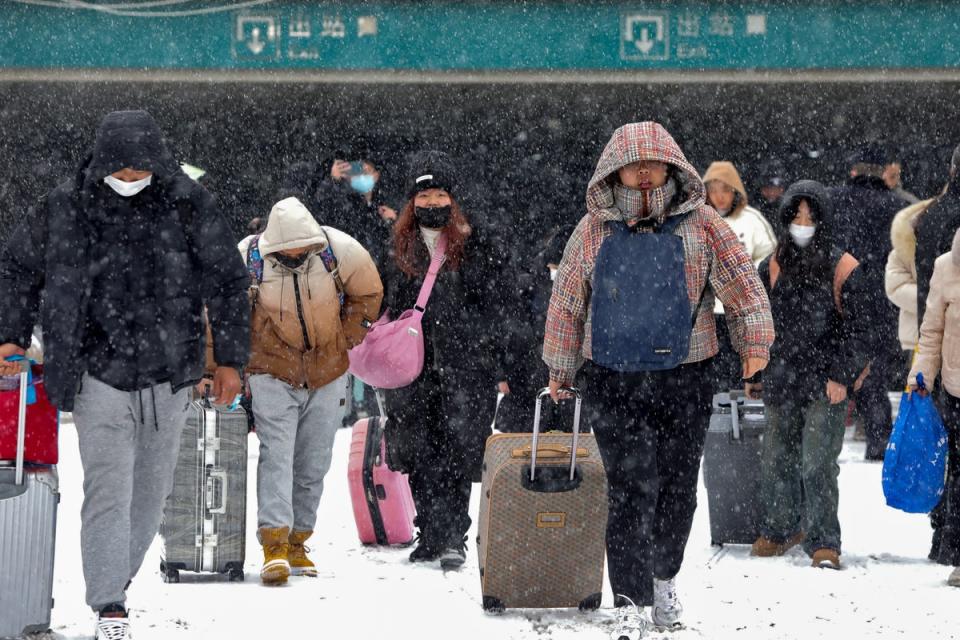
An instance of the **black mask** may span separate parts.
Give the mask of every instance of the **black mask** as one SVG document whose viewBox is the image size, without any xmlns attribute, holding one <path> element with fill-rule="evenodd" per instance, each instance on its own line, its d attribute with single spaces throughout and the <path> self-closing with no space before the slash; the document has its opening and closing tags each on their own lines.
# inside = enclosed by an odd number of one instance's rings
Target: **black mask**
<svg viewBox="0 0 960 640">
<path fill-rule="evenodd" d="M 419 225 L 427 228 L 440 229 L 446 227 L 450 219 L 451 213 L 450 205 L 442 207 L 435 207 L 429 208 L 415 207 L 414 216 Z"/>
<path fill-rule="evenodd" d="M 289 269 L 295 269 L 303 265 L 309 256 L 309 252 L 305 252 L 297 256 L 288 256 L 278 252 L 275 257 L 278 262 Z"/>
</svg>

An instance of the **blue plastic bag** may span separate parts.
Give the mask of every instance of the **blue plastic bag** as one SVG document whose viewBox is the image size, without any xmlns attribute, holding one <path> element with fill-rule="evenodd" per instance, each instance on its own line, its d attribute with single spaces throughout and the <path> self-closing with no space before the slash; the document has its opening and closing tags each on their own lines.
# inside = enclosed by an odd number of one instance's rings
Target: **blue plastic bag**
<svg viewBox="0 0 960 640">
<path fill-rule="evenodd" d="M 948 448 L 947 434 L 944 425 L 931 396 L 905 392 L 901 398 L 898 416 L 886 449 L 882 473 L 883 491 L 888 505 L 909 513 L 929 513 L 937 504 L 944 491 L 946 463 Z M 926 390 L 921 373 L 917 375 L 918 388 Z"/>
</svg>

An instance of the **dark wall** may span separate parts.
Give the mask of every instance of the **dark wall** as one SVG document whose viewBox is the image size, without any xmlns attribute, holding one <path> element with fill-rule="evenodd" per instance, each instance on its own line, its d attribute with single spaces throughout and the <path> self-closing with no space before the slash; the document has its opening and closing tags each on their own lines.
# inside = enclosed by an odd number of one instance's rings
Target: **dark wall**
<svg viewBox="0 0 960 640">
<path fill-rule="evenodd" d="M 844 156 L 864 140 L 880 140 L 898 150 L 905 164 L 905 187 L 927 197 L 944 183 L 951 149 L 960 139 L 960 120 L 954 117 L 959 83 L 910 84 L 496 85 L 436 85 L 124 83 L 0 83 L 0 237 L 4 237 L 31 201 L 69 174 L 91 144 L 96 125 L 106 111 L 125 108 L 145 108 L 152 112 L 163 127 L 178 158 L 209 171 L 203 181 L 215 192 L 238 234 L 248 219 L 269 210 L 285 167 L 294 161 L 327 159 L 336 147 L 372 147 L 383 165 L 388 190 L 400 193 L 405 155 L 421 147 L 443 148 L 461 159 L 466 205 L 472 216 L 515 230 L 511 237 L 537 239 L 553 225 L 582 215 L 584 189 L 600 151 L 613 129 L 625 122 L 654 119 L 666 125 L 701 172 L 712 159 L 730 159 L 740 166 L 749 190 L 754 185 L 758 166 L 773 156 L 784 161 L 789 181 L 803 176 L 837 184 L 845 175 Z"/>
</svg>

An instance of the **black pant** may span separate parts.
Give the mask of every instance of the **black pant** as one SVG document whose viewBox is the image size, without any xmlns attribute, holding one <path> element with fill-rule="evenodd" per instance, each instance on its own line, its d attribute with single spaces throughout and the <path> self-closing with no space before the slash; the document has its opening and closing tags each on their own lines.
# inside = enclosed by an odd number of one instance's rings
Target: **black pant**
<svg viewBox="0 0 960 640">
<path fill-rule="evenodd" d="M 417 512 L 416 523 L 423 538 L 439 544 L 450 544 L 462 540 L 472 523 L 468 514 L 471 483 L 479 479 L 485 441 L 489 435 L 495 401 L 495 391 L 491 377 L 483 372 L 446 370 L 442 373 L 429 368 L 410 386 L 388 392 L 389 416 L 387 435 L 391 468 L 407 472 Z"/>
<path fill-rule="evenodd" d="M 607 532 L 607 552 L 611 586 L 614 594 L 628 597 L 638 605 L 651 605 L 653 601 L 653 578 L 672 579 L 680 569 L 695 510 L 699 467 L 711 410 L 713 364 L 709 360 L 667 371 L 631 373 L 617 373 L 589 363 L 583 369 L 585 392 L 584 410 L 586 423 L 593 428 L 605 467 L 608 481 L 609 513 Z"/>
<path fill-rule="evenodd" d="M 897 367 L 900 356 L 899 350 L 896 354 L 880 354 L 872 361 L 870 374 L 866 377 L 860 389 L 852 394 L 856 405 L 857 411 L 863 420 L 867 443 L 866 450 L 866 459 L 882 459 L 892 428 L 892 412 L 887 392 L 903 387 L 894 382 L 903 376 Z"/>
<path fill-rule="evenodd" d="M 948 434 L 949 451 L 945 491 L 936 509 L 931 514 L 931 519 L 934 526 L 933 547 L 929 558 L 939 563 L 954 566 L 960 566 L 960 399 L 941 389 L 937 403 Z"/>
</svg>

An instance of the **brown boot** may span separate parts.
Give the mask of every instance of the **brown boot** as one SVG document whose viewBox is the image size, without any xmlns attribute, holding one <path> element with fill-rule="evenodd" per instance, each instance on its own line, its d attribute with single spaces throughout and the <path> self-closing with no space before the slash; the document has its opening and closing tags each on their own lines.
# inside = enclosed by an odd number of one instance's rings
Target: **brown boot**
<svg viewBox="0 0 960 640">
<path fill-rule="evenodd" d="M 307 555 L 308 549 L 303 543 L 312 536 L 313 531 L 292 531 L 289 536 L 289 549 L 288 558 L 290 567 L 291 575 L 300 576 L 316 577 L 318 575 L 315 564 L 311 561 Z"/>
<path fill-rule="evenodd" d="M 840 557 L 838 552 L 832 549 L 826 548 L 822 548 L 817 550 L 813 553 L 812 560 L 812 566 L 820 568 L 828 568 L 837 570 L 841 568 L 840 561 Z"/>
<path fill-rule="evenodd" d="M 781 556 L 804 540 L 804 532 L 799 532 L 783 542 L 777 542 L 763 536 L 758 537 L 751 547 L 751 556 L 760 557 L 770 557 Z"/>
<path fill-rule="evenodd" d="M 264 585 L 278 585 L 285 584 L 290 574 L 290 565 L 288 560 L 289 548 L 289 527 L 281 527 L 277 528 L 259 528 L 258 536 L 263 547 L 264 557 L 264 563 L 260 573 L 261 580 Z"/>
</svg>

